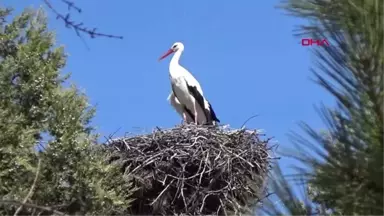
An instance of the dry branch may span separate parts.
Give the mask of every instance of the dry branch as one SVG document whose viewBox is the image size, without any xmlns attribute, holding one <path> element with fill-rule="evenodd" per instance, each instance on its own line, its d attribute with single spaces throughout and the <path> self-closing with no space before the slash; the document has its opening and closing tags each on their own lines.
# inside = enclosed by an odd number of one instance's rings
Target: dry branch
<svg viewBox="0 0 384 216">
<path fill-rule="evenodd" d="M 33 194 L 37 183 L 38 178 L 40 174 L 41 163 L 41 159 L 39 159 L 38 162 L 37 169 L 33 183 L 26 197 L 24 198 L 23 203 L 24 204 L 19 206 L 19 207 L 14 214 L 14 216 L 17 216 L 21 211 L 23 207 L 23 205 L 25 205 L 30 198 Z"/>
<path fill-rule="evenodd" d="M 133 178 L 135 186 L 140 189 L 135 193 L 136 200 L 132 203 L 131 214 L 177 215 L 181 214 L 186 215 L 216 215 L 239 214 L 245 211 L 247 206 L 258 201 L 266 195 L 263 184 L 270 167 L 271 158 L 268 143 L 269 139 L 262 140 L 261 135 L 256 131 L 244 130 L 232 130 L 215 127 L 184 125 L 166 130 L 157 129 L 150 134 L 121 138 L 110 140 L 105 147 L 111 152 L 109 162 L 119 165 L 125 176 Z"/>
<path fill-rule="evenodd" d="M 119 39 L 123 39 L 123 37 L 110 34 L 108 34 L 97 32 L 96 28 L 91 29 L 87 27 L 84 26 L 82 22 L 76 22 L 70 18 L 71 16 L 70 10 L 73 9 L 77 12 L 80 13 L 82 12 L 81 8 L 77 7 L 73 1 L 65 0 L 61 0 L 61 2 L 65 3 L 68 7 L 68 12 L 66 13 L 62 13 L 57 10 L 50 1 L 51 0 L 43 0 L 43 1 L 48 8 L 56 15 L 57 19 L 64 21 L 66 27 L 74 29 L 74 30 L 79 37 L 81 37 L 80 33 L 84 33 L 88 35 L 92 38 L 99 37 L 103 37 Z"/>
</svg>

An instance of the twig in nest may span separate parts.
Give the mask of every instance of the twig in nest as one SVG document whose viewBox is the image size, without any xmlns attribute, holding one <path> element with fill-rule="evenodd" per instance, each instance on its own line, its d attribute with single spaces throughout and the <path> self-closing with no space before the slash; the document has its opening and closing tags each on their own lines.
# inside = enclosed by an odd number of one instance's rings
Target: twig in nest
<svg viewBox="0 0 384 216">
<path fill-rule="evenodd" d="M 162 195 L 169 187 L 170 186 L 171 186 L 174 181 L 174 178 L 161 192 L 156 198 L 150 205 L 153 205 Z"/>
<path fill-rule="evenodd" d="M 35 188 L 37 183 L 38 177 L 40 173 L 41 163 L 41 159 L 39 158 L 38 162 L 37 169 L 33 183 L 30 189 L 28 194 L 27 195 L 24 199 L 22 204 L 24 204 L 19 206 L 19 207 L 14 214 L 14 216 L 17 216 L 19 214 L 23 207 L 23 205 L 27 203 L 28 199 L 33 195 L 34 191 Z"/>
<path fill-rule="evenodd" d="M 105 135 L 104 138 L 105 138 L 107 143 L 111 141 L 113 137 L 121 128 L 122 127 L 119 128 L 114 132 L 107 137 Z"/>
<path fill-rule="evenodd" d="M 241 129 L 244 129 L 244 125 L 245 126 L 247 122 L 256 117 L 259 116 L 258 114 L 256 115 L 254 115 L 250 117 L 242 124 Z"/>
<path fill-rule="evenodd" d="M 53 6 L 49 0 L 43 0 L 44 2 L 51 11 L 56 15 L 57 19 L 60 19 L 64 21 L 65 25 L 69 28 L 73 28 L 77 35 L 81 38 L 81 37 L 80 33 L 84 33 L 89 35 L 92 38 L 99 37 L 103 37 L 119 39 L 123 39 L 123 36 L 119 36 L 97 32 L 97 28 L 90 29 L 86 27 L 83 26 L 83 23 L 77 23 L 74 21 L 70 19 L 70 12 L 65 15 L 64 15 L 56 10 Z M 81 10 L 81 9 L 74 5 L 74 3 L 68 0 L 62 0 L 63 2 L 67 4 L 69 9 L 73 8 L 79 12 L 80 14 Z"/>
</svg>

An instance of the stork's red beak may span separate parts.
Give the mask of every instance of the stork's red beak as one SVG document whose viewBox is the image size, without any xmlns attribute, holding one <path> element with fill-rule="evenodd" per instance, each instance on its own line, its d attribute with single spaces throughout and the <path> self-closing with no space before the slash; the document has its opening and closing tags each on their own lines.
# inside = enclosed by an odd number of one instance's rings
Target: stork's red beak
<svg viewBox="0 0 384 216">
<path fill-rule="evenodd" d="M 159 58 L 159 61 L 165 58 L 169 55 L 173 53 L 174 51 L 171 49 L 169 49 L 164 55 Z"/>
</svg>

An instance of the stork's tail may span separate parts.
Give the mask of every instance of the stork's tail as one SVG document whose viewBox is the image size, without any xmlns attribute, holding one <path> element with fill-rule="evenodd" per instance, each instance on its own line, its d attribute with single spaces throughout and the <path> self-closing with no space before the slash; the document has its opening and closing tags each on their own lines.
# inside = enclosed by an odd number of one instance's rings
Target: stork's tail
<svg viewBox="0 0 384 216">
<path fill-rule="evenodd" d="M 213 109 L 211 104 L 208 101 L 208 107 L 207 114 L 208 124 L 212 124 L 215 125 L 217 121 L 219 124 L 220 120 L 217 117 Z"/>
</svg>

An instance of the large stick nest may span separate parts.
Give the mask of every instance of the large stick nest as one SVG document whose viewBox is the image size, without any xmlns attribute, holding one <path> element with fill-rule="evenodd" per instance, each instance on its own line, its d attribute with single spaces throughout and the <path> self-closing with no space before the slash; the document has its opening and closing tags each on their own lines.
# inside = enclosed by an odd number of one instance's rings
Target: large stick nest
<svg viewBox="0 0 384 216">
<path fill-rule="evenodd" d="M 270 168 L 270 160 L 268 144 L 269 139 L 261 140 L 261 135 L 257 131 L 243 130 L 232 130 L 209 126 L 184 125 L 166 130 L 156 130 L 150 134 L 121 138 L 110 140 L 107 146 L 111 151 L 110 162 L 120 165 L 125 175 L 134 179 L 134 184 L 139 190 L 134 193 L 135 200 L 130 208 L 132 214 L 141 214 L 174 215 L 182 214 L 193 215 L 210 214 L 217 215 L 238 214 L 245 211 L 245 207 L 256 204 L 264 195 L 264 184 L 267 172 Z"/>
</svg>

